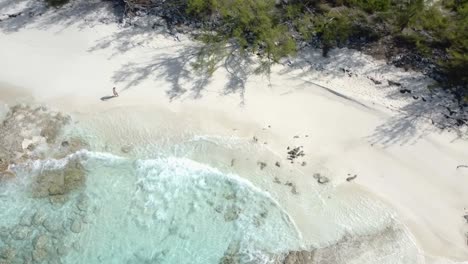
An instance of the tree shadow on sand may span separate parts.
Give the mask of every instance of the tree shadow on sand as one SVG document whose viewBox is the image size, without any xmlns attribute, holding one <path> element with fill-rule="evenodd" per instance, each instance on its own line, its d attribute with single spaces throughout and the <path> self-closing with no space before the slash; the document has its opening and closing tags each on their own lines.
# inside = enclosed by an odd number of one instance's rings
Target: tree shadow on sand
<svg viewBox="0 0 468 264">
<path fill-rule="evenodd" d="M 244 94 L 247 80 L 254 72 L 252 68 L 253 61 L 241 55 L 235 50 L 228 51 L 229 55 L 221 57 L 215 63 L 213 72 L 206 68 L 198 69 L 194 67 L 203 52 L 204 47 L 199 45 L 192 44 L 188 45 L 181 45 L 176 52 L 158 54 L 148 59 L 143 61 L 127 63 L 121 69 L 114 73 L 112 80 L 116 83 L 123 85 L 123 90 L 135 88 L 145 80 L 152 80 L 156 81 L 165 80 L 170 84 L 170 88 L 165 92 L 171 101 L 179 99 L 197 99 L 202 97 L 204 92 L 217 93 L 221 95 L 239 94 L 240 102 L 242 106 L 245 102 Z M 213 77 L 212 73 L 220 69 L 226 74 L 227 80 L 223 89 L 214 91 L 206 89 Z"/>
<path fill-rule="evenodd" d="M 181 43 L 177 45 L 178 36 L 173 34 L 173 30 L 168 29 L 164 20 L 158 17 L 149 16 L 136 18 L 136 23 L 125 24 L 123 1 L 93 1 L 79 0 L 73 1 L 60 8 L 49 8 L 43 1 L 29 0 L 3 0 L 0 4 L 0 30 L 5 34 L 10 34 L 26 28 L 32 28 L 42 30 L 53 28 L 60 32 L 71 26 L 75 26 L 81 29 L 93 27 L 97 25 L 113 23 L 119 25 L 120 29 L 110 35 L 104 36 L 87 51 L 94 52 L 101 50 L 113 50 L 110 58 L 123 54 L 139 46 L 146 46 L 155 51 L 178 46 L 178 54 L 168 53 L 155 56 L 150 55 L 148 59 L 142 61 L 138 59 L 124 65 L 112 77 L 113 81 L 124 85 L 124 90 L 134 87 L 146 79 L 158 80 L 162 78 L 170 82 L 171 88 L 166 92 L 171 101 L 180 98 L 184 95 L 193 98 L 200 98 L 206 90 L 206 86 L 210 83 L 211 75 L 206 72 L 193 70 L 192 65 L 203 48 L 194 44 L 190 46 Z M 234 52 L 224 60 L 217 62 L 216 69 L 224 68 L 228 76 L 228 80 L 223 90 L 216 92 L 222 95 L 239 94 L 242 105 L 244 100 L 245 83 L 252 72 L 249 66 L 250 60 Z M 152 47 L 153 36 L 158 35 L 174 40 L 168 47 Z"/>
<path fill-rule="evenodd" d="M 98 24 L 116 22 L 121 21 L 124 13 L 124 6 L 122 1 L 82 1 L 84 0 L 73 1 L 60 8 L 49 8 L 44 1 L 32 0 L 3 0 L 0 4 L 0 30 L 5 34 L 16 32 L 24 28 L 29 27 L 44 30 L 55 26 L 59 31 L 76 24 L 80 29 L 87 27 L 92 27 Z"/>
<path fill-rule="evenodd" d="M 386 90 L 385 97 L 390 103 L 385 106 L 392 109 L 397 113 L 375 129 L 374 133 L 368 138 L 371 143 L 380 143 L 384 145 L 407 144 L 426 134 L 443 129 L 451 129 L 460 138 L 467 138 L 466 127 L 468 106 L 460 106 L 459 102 L 450 94 L 438 89 L 431 92 L 427 87 L 427 80 L 420 76 L 415 78 L 410 72 L 387 76 L 389 71 L 395 72 L 390 65 L 384 64 L 368 67 L 373 64 L 369 57 L 361 55 L 351 58 L 343 51 L 330 51 L 330 58 L 323 59 L 319 50 L 310 50 L 301 52 L 288 67 L 284 67 L 279 74 L 288 74 L 295 78 L 309 78 L 311 73 L 323 71 L 327 72 L 327 79 L 352 77 L 353 73 L 368 77 L 369 82 L 381 82 L 375 84 L 376 90 Z M 216 91 L 208 91 L 207 87 L 211 80 L 211 72 L 193 70 L 192 63 L 196 61 L 203 46 L 192 44 L 188 45 L 174 41 L 169 44 L 173 49 L 175 45 L 178 51 L 150 56 L 142 60 L 135 59 L 114 73 L 112 80 L 123 85 L 125 89 L 135 88 L 145 80 L 157 81 L 162 79 L 170 83 L 170 88 L 166 91 L 170 100 L 186 98 L 201 98 L 204 92 L 215 92 L 221 95 L 239 94 L 241 103 L 245 103 L 244 95 L 247 81 L 254 72 L 254 63 L 250 58 L 232 50 L 224 60 L 217 61 L 215 68 L 223 70 L 214 74 L 226 74 L 224 88 Z M 0 4 L 0 30 L 5 34 L 13 33 L 27 27 L 43 30 L 53 27 L 60 31 L 73 25 L 79 28 L 88 28 L 99 24 L 114 23 L 119 25 L 123 18 L 124 8 L 121 1 L 94 1 L 76 0 L 59 9 L 49 8 L 42 1 L 30 0 L 2 0 Z M 151 47 L 151 37 L 159 33 L 168 38 L 179 39 L 175 36 L 171 35 L 160 18 L 147 17 L 145 21 L 146 26 L 134 26 L 122 27 L 110 36 L 105 36 L 89 49 L 89 53 L 105 49 L 113 49 L 112 57 L 126 52 L 137 46 L 147 46 L 153 50 L 169 48 L 167 47 Z M 321 85 L 337 96 L 342 95 L 332 87 Z M 405 100 L 405 104 L 393 107 L 391 102 L 397 102 Z M 387 85 L 388 78 L 401 86 Z"/>
<path fill-rule="evenodd" d="M 351 56 L 354 51 L 340 51 L 336 50 L 330 53 L 330 58 L 322 58 L 318 51 L 304 52 L 290 63 L 290 67 L 285 67 L 280 74 L 289 74 L 295 77 L 314 84 L 314 88 L 320 87 L 343 99 L 350 100 L 333 87 L 329 87 L 305 79 L 313 79 L 317 73 L 327 73 L 321 75 L 324 83 L 335 78 L 353 78 L 358 76 L 368 80 L 368 84 L 374 85 L 376 94 L 375 98 L 386 107 L 392 110 L 394 114 L 377 127 L 367 139 L 372 144 L 382 144 L 383 146 L 413 144 L 420 138 L 432 133 L 438 133 L 449 130 L 454 133 L 454 140 L 461 138 L 468 138 L 467 128 L 468 124 L 468 105 L 464 105 L 450 93 L 439 88 L 429 89 L 433 81 L 423 75 L 405 71 L 401 69 L 396 71 L 393 66 L 383 63 L 375 63 L 372 58 L 363 55 Z M 353 102 L 362 105 L 362 102 L 353 97 Z"/>
<path fill-rule="evenodd" d="M 430 134 L 446 131 L 453 133 L 453 141 L 460 139 L 468 139 L 468 107 L 459 102 L 455 99 L 453 95 L 438 88 L 432 91 L 428 89 L 419 93 L 403 94 L 399 91 L 395 91 L 390 97 L 394 96 L 396 98 L 403 96 L 410 97 L 412 101 L 404 106 L 392 109 L 397 113 L 385 122 L 377 127 L 372 135 L 368 137 L 371 143 L 379 143 L 385 146 L 396 144 L 404 145 L 416 143 L 418 139 Z"/>
</svg>

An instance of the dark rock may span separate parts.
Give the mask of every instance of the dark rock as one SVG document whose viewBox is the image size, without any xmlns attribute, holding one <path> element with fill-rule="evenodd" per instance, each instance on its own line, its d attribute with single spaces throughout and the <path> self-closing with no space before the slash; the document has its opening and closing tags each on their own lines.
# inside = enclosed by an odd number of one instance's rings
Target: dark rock
<svg viewBox="0 0 468 264">
<path fill-rule="evenodd" d="M 408 89 L 400 89 L 400 93 L 404 94 L 407 93 L 412 93 L 412 91 Z"/>
<path fill-rule="evenodd" d="M 461 119 L 456 119 L 456 125 L 459 126 L 465 125 L 467 122 L 467 120 Z"/>
<path fill-rule="evenodd" d="M 288 160 L 293 161 L 298 158 L 301 157 L 305 156 L 305 154 L 303 150 L 301 149 L 304 147 L 300 146 L 289 150 L 289 146 L 288 149 L 289 151 L 286 153 L 288 154 L 287 158 Z"/>
<path fill-rule="evenodd" d="M 396 86 L 400 87 L 402 84 L 398 82 L 394 81 L 388 80 L 388 85 L 392 86 Z"/>
<path fill-rule="evenodd" d="M 357 178 L 357 175 L 353 175 L 355 176 L 347 177 L 346 180 L 347 181 L 349 182 L 352 181 Z"/>
<path fill-rule="evenodd" d="M 36 145 L 32 143 L 27 146 L 27 150 L 31 151 L 35 151 L 34 150 L 36 147 Z"/>
<path fill-rule="evenodd" d="M 463 216 L 464 218 L 467 222 L 468 224 L 468 214 L 467 214 Z"/>
<path fill-rule="evenodd" d="M 275 166 L 280 167 L 281 167 L 280 163 L 278 161 L 277 163 L 276 161 Z"/>
<path fill-rule="evenodd" d="M 261 161 L 257 162 L 257 163 L 260 167 L 261 171 L 262 170 L 268 165 L 264 162 L 259 162 Z"/>
<path fill-rule="evenodd" d="M 317 181 L 320 184 L 325 184 L 329 182 L 329 179 L 326 177 L 319 174 L 321 173 L 315 173 L 313 176 Z"/>
<path fill-rule="evenodd" d="M 448 107 L 445 108 L 448 110 L 450 116 L 451 116 L 457 113 L 457 112 L 452 110 Z"/>
<path fill-rule="evenodd" d="M 382 82 L 373 78 L 374 77 L 369 77 L 369 78 L 374 84 L 378 85 L 382 84 Z"/>
<path fill-rule="evenodd" d="M 291 191 L 292 194 L 298 194 L 298 192 L 296 186 L 292 186 Z"/>
</svg>

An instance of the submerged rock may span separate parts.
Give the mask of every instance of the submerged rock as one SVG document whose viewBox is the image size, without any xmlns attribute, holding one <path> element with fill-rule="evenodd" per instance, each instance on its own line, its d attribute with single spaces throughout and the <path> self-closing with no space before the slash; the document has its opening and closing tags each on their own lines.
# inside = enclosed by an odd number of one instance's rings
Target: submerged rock
<svg viewBox="0 0 468 264">
<path fill-rule="evenodd" d="M 70 119 L 60 114 L 56 114 L 55 118 L 47 120 L 45 124 L 40 133 L 42 137 L 46 138 L 46 142 L 50 144 L 55 142 L 59 135 L 63 126 L 68 123 L 69 120 Z"/>
<path fill-rule="evenodd" d="M 35 262 L 41 262 L 45 260 L 47 258 L 48 254 L 46 250 L 42 248 L 37 248 L 39 249 L 34 249 L 32 253 L 32 257 Z"/>
<path fill-rule="evenodd" d="M 49 240 L 49 239 L 46 235 L 42 234 L 41 234 L 37 236 L 33 242 L 34 249 L 44 249 L 48 246 Z"/>
<path fill-rule="evenodd" d="M 31 214 L 24 214 L 21 218 L 19 224 L 23 226 L 30 226 L 32 225 L 32 221 L 33 215 Z"/>
<path fill-rule="evenodd" d="M 43 224 L 43 223 L 47 218 L 47 217 L 46 213 L 42 210 L 39 210 L 34 214 L 33 219 L 33 225 L 38 226 Z"/>
<path fill-rule="evenodd" d="M 0 238 L 4 239 L 8 237 L 10 232 L 10 230 L 6 227 L 0 227 Z"/>
<path fill-rule="evenodd" d="M 75 233 L 80 233 L 82 229 L 82 221 L 80 219 L 77 219 L 73 220 L 73 221 L 71 225 L 70 230 Z"/>
<path fill-rule="evenodd" d="M 17 226 L 16 228 L 12 230 L 11 235 L 13 239 L 18 240 L 23 240 L 29 237 L 31 231 L 28 227 L 22 226 Z"/>
<path fill-rule="evenodd" d="M 89 203 L 89 199 L 87 195 L 83 194 L 81 194 L 78 199 L 77 205 L 76 205 L 79 210 L 82 211 L 86 211 L 88 209 Z"/>
<path fill-rule="evenodd" d="M 287 254 L 283 262 L 281 263 L 288 264 L 313 264 L 314 256 L 314 251 L 308 251 L 302 250 L 304 251 L 292 251 Z"/>
<path fill-rule="evenodd" d="M 14 248 L 10 247 L 4 247 L 0 252 L 0 259 L 3 259 L 7 261 L 10 261 L 15 258 L 16 254 L 16 250 Z"/>
<path fill-rule="evenodd" d="M 60 222 L 55 219 L 51 218 L 47 218 L 43 223 L 44 228 L 49 232 L 53 233 L 59 231 L 61 229 L 61 225 Z"/>
<path fill-rule="evenodd" d="M 33 185 L 33 196 L 39 198 L 51 196 L 60 196 L 68 193 L 83 186 L 85 181 L 85 177 L 86 173 L 84 168 L 78 160 L 70 160 L 63 169 L 44 170 L 37 176 Z"/>
<path fill-rule="evenodd" d="M 236 206 L 231 206 L 233 207 L 228 208 L 224 215 L 224 218 L 226 222 L 230 222 L 238 219 L 239 216 L 241 212 L 241 210 L 240 208 Z"/>
</svg>

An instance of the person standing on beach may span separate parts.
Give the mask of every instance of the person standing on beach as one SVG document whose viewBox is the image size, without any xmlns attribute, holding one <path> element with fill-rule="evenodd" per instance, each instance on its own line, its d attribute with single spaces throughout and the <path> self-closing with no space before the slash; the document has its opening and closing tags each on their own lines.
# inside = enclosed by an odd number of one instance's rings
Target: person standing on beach
<svg viewBox="0 0 468 264">
<path fill-rule="evenodd" d="M 115 87 L 113 87 L 113 93 L 114 97 L 118 97 L 119 95 L 117 92 Z"/>
</svg>

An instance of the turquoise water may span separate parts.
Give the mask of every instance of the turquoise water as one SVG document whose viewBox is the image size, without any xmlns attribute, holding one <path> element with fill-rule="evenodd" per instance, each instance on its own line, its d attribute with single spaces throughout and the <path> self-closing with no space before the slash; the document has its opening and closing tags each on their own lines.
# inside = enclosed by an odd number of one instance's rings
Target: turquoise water
<svg viewBox="0 0 468 264">
<path fill-rule="evenodd" d="M 280 158 L 263 146 L 259 146 L 244 138 L 213 135 L 201 136 L 189 129 L 182 131 L 170 127 L 176 121 L 152 119 L 154 115 L 144 116 L 150 120 L 137 119 L 140 115 L 121 115 L 119 111 L 116 116 L 109 113 L 89 122 L 82 121 L 79 126 L 72 126 L 62 135 L 64 139 L 77 138 L 84 139 L 92 151 L 83 150 L 61 159 L 45 159 L 12 166 L 17 178 L 0 183 L 0 263 L 166 263 L 171 264 L 204 263 L 276 263 L 278 255 L 303 248 L 314 249 L 314 263 L 350 264 L 387 263 L 409 264 L 422 263 L 420 253 L 410 234 L 395 219 L 391 209 L 374 196 L 352 184 L 336 184 L 318 185 L 315 180 L 297 177 L 298 171 L 284 165 L 280 168 L 271 165 Z M 76 162 L 82 165 L 86 176 L 84 184 L 76 186 L 64 196 L 51 194 L 51 189 L 46 190 L 46 196 L 34 197 L 35 183 L 40 178 L 47 185 L 51 171 L 63 170 Z M 60 151 L 47 147 L 43 150 L 48 156 L 59 155 Z M 263 169 L 258 168 L 258 161 L 267 161 L 270 166 Z M 292 193 L 289 181 L 297 183 L 298 193 Z M 182 134 L 172 139 L 174 130 Z M 130 146 L 128 151 L 124 151 L 124 146 Z M 295 223 L 288 214 L 294 217 Z"/>
<path fill-rule="evenodd" d="M 268 263 L 271 256 L 299 246 L 300 237 L 294 225 L 288 216 L 268 194 L 263 192 L 235 175 L 226 175 L 216 169 L 187 159 L 168 157 L 150 160 L 127 159 L 103 153 L 81 152 L 73 156 L 82 161 L 87 171 L 86 187 L 71 193 L 64 204 L 51 203 L 47 198 L 32 198 L 28 193 L 31 176 L 48 167 L 59 167 L 64 165 L 68 159 L 37 162 L 16 169 L 19 176 L 15 182 L 1 188 L 2 195 L 0 201 L 2 225 L 16 227 L 27 228 L 26 237 L 22 239 L 14 239 L 8 236 L 4 240 L 17 250 L 17 259 L 35 253 L 35 242 L 42 234 L 48 238 L 47 255 L 41 261 L 53 260 L 65 263 L 218 263 L 228 253 L 237 255 L 241 263 Z M 27 215 L 34 220 L 39 211 L 46 218 L 41 223 L 22 225 L 16 225 Z"/>
</svg>

